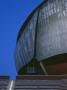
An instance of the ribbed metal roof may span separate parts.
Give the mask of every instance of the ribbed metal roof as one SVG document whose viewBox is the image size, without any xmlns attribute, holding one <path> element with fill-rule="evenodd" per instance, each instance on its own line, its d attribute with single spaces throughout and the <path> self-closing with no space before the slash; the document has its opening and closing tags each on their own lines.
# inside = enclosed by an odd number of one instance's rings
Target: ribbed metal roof
<svg viewBox="0 0 67 90">
<path fill-rule="evenodd" d="M 49 57 L 50 57 L 60 54 L 67 53 L 67 0 L 48 0 L 48 2 L 44 2 L 35 9 L 28 18 L 23 25 L 19 32 L 16 45 L 15 55 L 15 59 L 17 71 L 22 67 L 28 63 L 33 59 L 31 58 L 35 58 L 39 61 L 43 61 L 41 60 L 46 59 Z"/>
<path fill-rule="evenodd" d="M 17 43 L 18 41 L 26 27 L 34 14 L 42 5 L 46 4 L 48 0 L 44 0 L 41 4 L 36 7 L 27 18 L 24 23 L 20 29 L 18 33 L 17 39 Z"/>
</svg>

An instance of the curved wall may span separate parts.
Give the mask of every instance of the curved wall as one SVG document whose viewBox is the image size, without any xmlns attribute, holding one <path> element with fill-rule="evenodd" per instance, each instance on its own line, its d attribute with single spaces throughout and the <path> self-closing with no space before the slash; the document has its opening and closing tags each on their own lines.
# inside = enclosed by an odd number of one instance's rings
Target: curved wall
<svg viewBox="0 0 67 90">
<path fill-rule="evenodd" d="M 29 61 L 33 58 L 34 54 L 34 45 L 35 31 L 36 26 L 37 14 L 39 12 L 36 12 L 32 17 L 32 18 L 25 29 L 18 42 L 16 46 L 15 57 L 16 62 L 15 60 L 17 67 L 16 65 L 17 69 L 17 70 L 21 68 L 21 67 L 25 65 L 29 62 L 31 62 Z"/>
<path fill-rule="evenodd" d="M 46 6 L 44 4 L 40 9 L 40 10 L 38 22 L 37 38 L 37 45 L 36 43 L 37 54 L 36 52 L 37 56 L 36 54 L 37 60 L 41 61 L 40 60 L 53 56 L 58 54 L 67 53 L 67 1 L 65 0 L 52 0 L 54 2 L 48 2 Z M 50 1 L 52 1 L 50 0 L 48 0 Z"/>
<path fill-rule="evenodd" d="M 36 47 L 36 53 L 35 58 L 39 61 L 44 60 L 42 59 L 47 59 L 49 57 L 60 54 L 67 53 L 67 0 L 47 0 L 49 1 L 45 3 L 45 2 L 38 8 L 37 8 L 31 17 L 29 21 L 29 23 L 27 20 L 27 24 L 24 25 L 25 28 L 21 28 L 21 36 L 19 32 L 19 34 L 20 36 L 17 42 L 15 53 L 15 59 L 17 71 L 22 67 L 30 62 L 34 56 L 35 51 L 34 51 Z M 36 44 L 35 42 L 36 39 Z"/>
</svg>

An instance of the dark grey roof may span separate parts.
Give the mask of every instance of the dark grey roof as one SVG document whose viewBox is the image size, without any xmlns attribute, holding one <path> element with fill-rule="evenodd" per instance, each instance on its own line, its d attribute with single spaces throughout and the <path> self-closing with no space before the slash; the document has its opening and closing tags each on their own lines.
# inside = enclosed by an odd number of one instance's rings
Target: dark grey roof
<svg viewBox="0 0 67 90">
<path fill-rule="evenodd" d="M 67 0 L 47 0 L 49 1 L 45 3 L 45 2 L 43 3 L 35 9 L 33 13 L 29 16 L 27 20 L 24 24 L 20 30 L 17 40 L 17 43 L 15 53 L 15 59 L 17 70 L 18 70 L 23 66 L 30 62 L 31 61 L 33 57 L 37 59 L 39 61 L 40 61 L 49 57 L 60 54 L 65 53 L 67 53 Z"/>
</svg>

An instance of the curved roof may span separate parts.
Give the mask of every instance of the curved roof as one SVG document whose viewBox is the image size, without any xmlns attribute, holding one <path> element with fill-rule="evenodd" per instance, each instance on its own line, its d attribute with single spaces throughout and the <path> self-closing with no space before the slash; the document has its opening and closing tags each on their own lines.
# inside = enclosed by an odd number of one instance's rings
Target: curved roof
<svg viewBox="0 0 67 90">
<path fill-rule="evenodd" d="M 20 29 L 18 33 L 17 39 L 17 43 L 22 34 L 25 29 L 25 28 L 28 24 L 34 14 L 42 5 L 47 3 L 48 0 L 44 0 L 41 4 L 36 7 L 27 18 L 26 20 Z"/>
<path fill-rule="evenodd" d="M 67 53 L 67 41 L 66 43 L 67 39 L 67 0 L 48 0 L 48 2 L 46 3 L 44 2 L 37 7 L 31 14 L 27 19 L 21 28 L 18 35 L 16 48 L 15 53 L 15 59 L 17 70 L 18 70 L 23 66 L 30 62 L 33 59 L 31 58 L 35 58 L 39 61 L 43 61 L 41 60 L 46 59 L 49 57 L 50 57 L 60 54 Z"/>
</svg>

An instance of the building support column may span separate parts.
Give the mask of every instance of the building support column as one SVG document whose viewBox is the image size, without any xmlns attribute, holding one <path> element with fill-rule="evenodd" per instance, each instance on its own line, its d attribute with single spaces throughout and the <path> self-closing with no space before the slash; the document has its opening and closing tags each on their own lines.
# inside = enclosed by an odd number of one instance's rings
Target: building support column
<svg viewBox="0 0 67 90">
<path fill-rule="evenodd" d="M 41 69 L 42 69 L 45 75 L 49 75 L 48 74 L 45 67 L 44 66 L 42 62 L 40 62 Z"/>
</svg>

